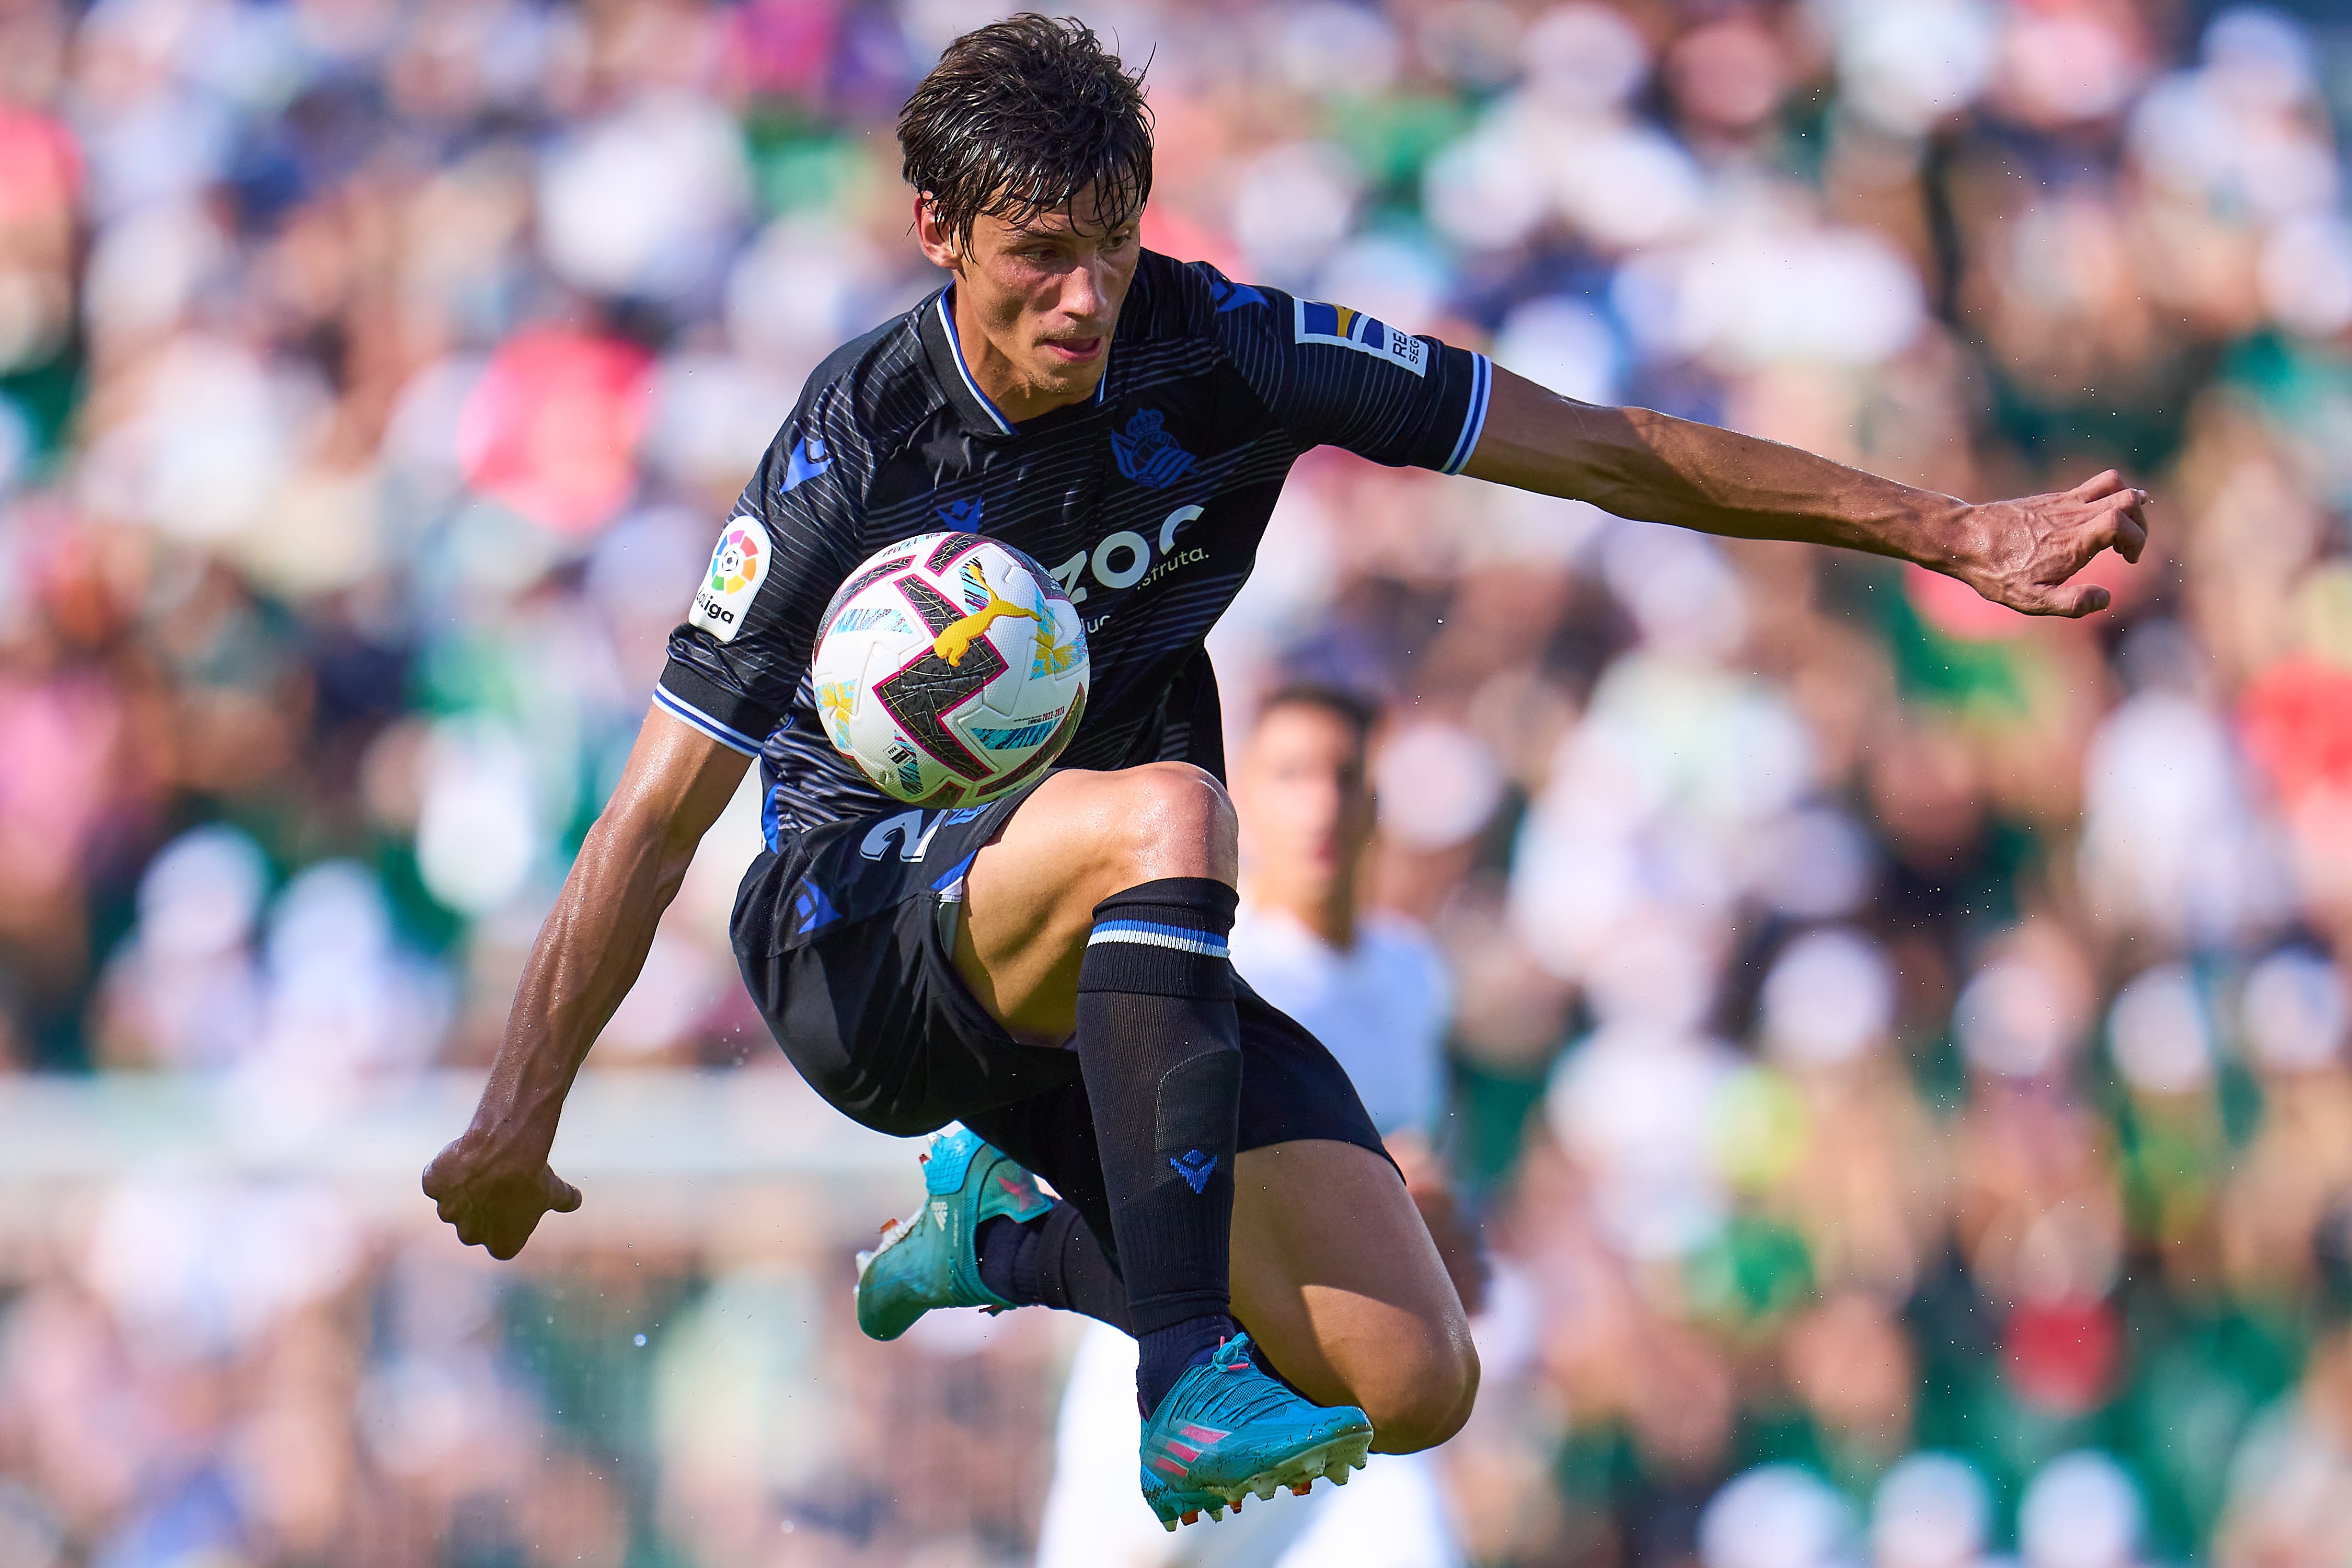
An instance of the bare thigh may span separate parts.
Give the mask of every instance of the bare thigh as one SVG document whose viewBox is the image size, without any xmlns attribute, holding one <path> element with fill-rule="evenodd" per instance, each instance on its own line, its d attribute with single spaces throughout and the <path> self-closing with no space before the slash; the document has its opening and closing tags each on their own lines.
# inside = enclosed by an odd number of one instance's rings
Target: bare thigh
<svg viewBox="0 0 2352 1568">
<path fill-rule="evenodd" d="M 1015 811 L 996 840 L 979 851 L 966 875 L 965 917 L 959 926 L 953 960 L 959 973 L 992 1016 L 1017 1037 L 1036 1044 L 1062 1044 L 1075 1029 L 1076 984 L 1096 904 L 1118 890 L 1163 878 L 1204 877 L 1233 883 L 1238 872 L 1232 807 L 1213 777 L 1185 763 L 1157 763 L 1112 773 L 1071 771 L 1051 774 Z"/>
<path fill-rule="evenodd" d="M 1444 1442 L 1466 1419 L 1477 1386 L 1478 1363 L 1463 1308 L 1424 1223 L 1397 1173 L 1380 1156 L 1351 1143 L 1311 1140 L 1246 1150 L 1238 1156 L 1232 1247 L 1232 1289 L 1235 1313 L 1286 1377 L 1317 1404 L 1356 1404 L 1372 1416 L 1379 1450 L 1402 1453 Z"/>
</svg>

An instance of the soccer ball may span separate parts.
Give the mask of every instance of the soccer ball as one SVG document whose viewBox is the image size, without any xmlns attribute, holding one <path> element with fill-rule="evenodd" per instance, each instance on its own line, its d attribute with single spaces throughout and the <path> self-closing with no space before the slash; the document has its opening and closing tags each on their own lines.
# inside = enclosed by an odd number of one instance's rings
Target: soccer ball
<svg viewBox="0 0 2352 1568">
<path fill-rule="evenodd" d="M 1078 729 L 1090 678 L 1082 622 L 1058 582 L 1020 551 L 971 533 L 925 534 L 887 547 L 867 559 L 841 586 L 825 611 L 813 665 L 814 694 L 829 740 L 876 785 L 898 800 L 928 806 L 953 806 L 992 799 L 1039 777 Z"/>
</svg>

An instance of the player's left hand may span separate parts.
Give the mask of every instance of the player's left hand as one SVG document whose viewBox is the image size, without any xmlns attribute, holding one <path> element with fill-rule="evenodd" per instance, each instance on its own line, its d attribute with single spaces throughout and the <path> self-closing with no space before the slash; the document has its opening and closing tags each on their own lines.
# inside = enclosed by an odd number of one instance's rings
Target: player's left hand
<svg viewBox="0 0 2352 1568">
<path fill-rule="evenodd" d="M 2137 563 L 2147 542 L 2146 492 L 2125 484 L 2119 472 L 2107 469 L 2069 490 L 1977 505 L 1967 509 L 1955 561 L 1936 563 L 1990 600 L 2025 614 L 2077 617 L 2106 608 L 2112 597 L 2105 587 L 2070 582 L 2100 551 L 2112 548 L 2127 562 Z"/>
</svg>

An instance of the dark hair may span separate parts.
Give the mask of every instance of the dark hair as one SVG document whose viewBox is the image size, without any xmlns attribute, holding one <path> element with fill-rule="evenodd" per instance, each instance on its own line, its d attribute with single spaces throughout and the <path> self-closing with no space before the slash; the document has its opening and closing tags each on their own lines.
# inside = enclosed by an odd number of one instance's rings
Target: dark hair
<svg viewBox="0 0 2352 1568">
<path fill-rule="evenodd" d="M 1152 129 L 1139 70 L 1131 74 L 1079 20 L 1024 14 L 972 30 L 951 42 L 904 106 L 898 125 L 905 178 L 929 203 L 947 236 L 960 249 L 969 246 L 975 221 L 985 214 L 1020 224 L 1044 212 L 1066 209 L 1091 184 L 1103 224 L 1117 228 L 1141 213 L 1152 180 Z"/>
<path fill-rule="evenodd" d="M 1382 714 L 1378 700 L 1339 686 L 1315 681 L 1294 681 L 1279 687 L 1264 699 L 1258 709 L 1257 723 L 1284 707 L 1305 707 L 1321 710 L 1338 718 L 1349 728 L 1359 746 L 1367 744 Z"/>
</svg>

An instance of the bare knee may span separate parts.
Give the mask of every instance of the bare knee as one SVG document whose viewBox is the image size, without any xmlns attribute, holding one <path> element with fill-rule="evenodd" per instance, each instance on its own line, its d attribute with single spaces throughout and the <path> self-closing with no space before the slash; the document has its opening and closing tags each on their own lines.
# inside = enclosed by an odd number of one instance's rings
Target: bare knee
<svg viewBox="0 0 2352 1568">
<path fill-rule="evenodd" d="M 1223 786 L 1210 773 L 1187 763 L 1160 762 L 1101 776 L 1101 890 L 1104 895 L 1143 882 L 1167 878 L 1208 878 L 1233 884 L 1238 874 L 1237 820 Z"/>
<path fill-rule="evenodd" d="M 1444 1340 L 1435 1340 L 1397 1356 L 1390 1376 L 1382 1377 L 1375 1387 L 1365 1389 L 1360 1402 L 1374 1426 L 1374 1449 L 1386 1453 L 1408 1453 L 1441 1446 L 1463 1427 L 1474 1405 L 1480 1377 L 1478 1356 L 1465 1327 Z"/>
</svg>

